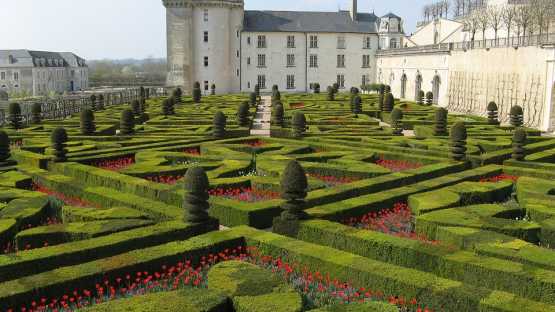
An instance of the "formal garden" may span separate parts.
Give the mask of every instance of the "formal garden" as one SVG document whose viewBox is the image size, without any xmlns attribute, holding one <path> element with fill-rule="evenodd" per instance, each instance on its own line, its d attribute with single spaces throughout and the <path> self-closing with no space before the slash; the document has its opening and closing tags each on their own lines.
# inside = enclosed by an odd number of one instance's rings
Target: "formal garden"
<svg viewBox="0 0 555 312">
<path fill-rule="evenodd" d="M 178 88 L 158 97 L 142 87 L 123 103 L 110 103 L 96 95 L 62 119 L 45 118 L 40 105 L 33 106 L 31 114 L 23 117 L 21 105 L 12 102 L 7 113 L 8 124 L 0 129 L 0 311 L 205 311 L 217 312 L 370 311 L 555 311 L 555 139 L 525 126 L 521 107 L 512 107 L 510 124 L 499 123 L 496 103 L 484 103 L 484 116 L 457 115 L 432 105 L 429 94 L 422 94 L 417 102 L 399 101 L 384 85 L 366 90 L 338 90 L 333 86 L 314 94 L 285 94 L 274 88 L 271 95 L 249 94 L 200 96 L 200 88 L 187 97 Z M 262 101 L 272 102 L 271 136 L 250 136 L 250 130 Z"/>
</svg>

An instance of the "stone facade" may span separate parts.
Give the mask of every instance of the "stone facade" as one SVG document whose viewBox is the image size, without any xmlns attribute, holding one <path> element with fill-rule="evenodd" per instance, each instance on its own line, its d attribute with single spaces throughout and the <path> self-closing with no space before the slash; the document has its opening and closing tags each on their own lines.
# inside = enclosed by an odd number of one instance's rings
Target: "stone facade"
<svg viewBox="0 0 555 312">
<path fill-rule="evenodd" d="M 392 13 L 380 18 L 371 13 L 357 13 L 357 0 L 353 0 L 351 11 L 325 12 L 251 11 L 244 11 L 244 0 L 163 0 L 167 13 L 168 75 L 167 86 L 181 86 L 186 93 L 191 93 L 194 82 L 199 82 L 204 93 L 208 93 L 212 84 L 216 84 L 216 93 L 251 92 L 258 83 L 263 91 L 268 90 L 275 84 L 285 92 L 307 92 L 316 83 L 320 84 L 322 90 L 337 81 L 344 89 L 374 83 L 376 75 L 376 53 L 377 49 L 402 46 L 404 38 L 401 18 Z"/>
<path fill-rule="evenodd" d="M 16 93 L 20 94 L 24 93 L 34 96 L 43 95 L 53 92 L 59 93 L 83 90 L 88 87 L 88 69 L 85 60 L 72 53 L 61 52 L 63 53 L 22 50 L 0 50 L 0 89 L 8 93 Z"/>
</svg>

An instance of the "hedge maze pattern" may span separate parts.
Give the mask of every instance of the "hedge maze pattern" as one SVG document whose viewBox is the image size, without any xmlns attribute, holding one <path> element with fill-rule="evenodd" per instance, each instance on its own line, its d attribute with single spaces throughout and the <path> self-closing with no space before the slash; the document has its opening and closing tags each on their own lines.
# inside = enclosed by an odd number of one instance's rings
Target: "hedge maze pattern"
<svg viewBox="0 0 555 312">
<path fill-rule="evenodd" d="M 20 130 L 5 126 L 0 133 L 0 310 L 7 311 L 301 311 L 555 311 L 555 140 L 533 129 L 516 129 L 482 117 L 448 114 L 432 106 L 396 101 L 393 121 L 391 108 L 380 108 L 379 95 L 339 93 L 328 87 L 330 94 L 299 94 L 274 97 L 271 137 L 248 136 L 260 97 L 246 95 L 204 96 L 199 100 L 173 92 L 176 98 L 137 96 L 120 105 L 90 107 L 63 120 L 38 119 Z M 306 173 L 307 190 L 294 190 L 305 182 L 289 181 L 287 194 L 307 194 L 300 202 L 282 199 L 281 177 L 290 161 L 297 161 Z M 279 216 L 286 205 L 302 205 L 302 219 L 285 221 Z M 191 217 L 188 213 L 202 214 L 203 192 L 209 192 L 209 218 Z M 185 177 L 190 168 L 203 168 L 210 185 L 206 190 L 197 172 Z M 467 136 L 450 131 L 457 122 Z M 303 118 L 307 121 L 302 132 L 297 124 Z M 282 223 L 271 231 L 277 219 Z"/>
</svg>

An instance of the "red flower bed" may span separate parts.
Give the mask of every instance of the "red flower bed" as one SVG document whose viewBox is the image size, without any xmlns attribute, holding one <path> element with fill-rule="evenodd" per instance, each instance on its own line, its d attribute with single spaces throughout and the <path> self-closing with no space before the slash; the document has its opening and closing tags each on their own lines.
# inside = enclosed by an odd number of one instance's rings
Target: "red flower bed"
<svg viewBox="0 0 555 312">
<path fill-rule="evenodd" d="M 99 208 L 101 207 L 97 204 L 83 200 L 77 197 L 68 196 L 64 194 L 50 189 L 44 186 L 37 184 L 33 184 L 33 191 L 40 192 L 46 194 L 59 200 L 64 204 L 67 205 L 79 207 L 92 207 Z"/>
<path fill-rule="evenodd" d="M 253 140 L 255 141 L 251 141 L 245 142 L 245 145 L 252 147 L 261 147 L 266 145 L 266 143 L 260 140 Z"/>
<path fill-rule="evenodd" d="M 305 104 L 301 102 L 299 103 L 290 103 L 290 107 L 291 109 L 295 109 L 304 108 L 305 106 Z"/>
<path fill-rule="evenodd" d="M 194 147 L 192 148 L 187 148 L 183 149 L 183 153 L 195 156 L 200 156 L 201 154 L 200 148 L 198 147 Z"/>
<path fill-rule="evenodd" d="M 118 159 L 98 161 L 91 164 L 94 166 L 103 169 L 113 171 L 119 171 L 127 168 L 135 163 L 135 161 L 134 157 L 123 157 Z"/>
<path fill-rule="evenodd" d="M 183 175 L 173 176 L 167 176 L 164 175 L 160 176 L 156 176 L 146 177 L 145 179 L 150 181 L 152 182 L 164 184 L 173 185 L 177 183 L 178 181 L 184 177 Z"/>
<path fill-rule="evenodd" d="M 376 161 L 376 164 L 383 167 L 388 169 L 394 172 L 399 172 L 407 170 L 419 168 L 423 166 L 421 163 L 413 162 L 398 160 L 386 160 L 382 158 L 380 158 L 380 159 Z"/>
<path fill-rule="evenodd" d="M 225 189 L 219 188 L 217 189 L 213 189 L 208 192 L 210 196 L 222 197 L 230 199 L 235 200 L 246 202 L 257 202 L 271 200 L 280 198 L 280 193 L 267 190 L 261 190 L 253 188 L 231 188 Z"/>
<path fill-rule="evenodd" d="M 203 256 L 198 264 L 187 260 L 173 265 L 162 265 L 160 269 L 154 272 L 142 271 L 131 273 L 118 277 L 108 277 L 87 289 L 76 289 L 72 292 L 56 298 L 40 297 L 20 307 L 19 311 L 70 311 L 117 299 L 178 289 L 197 288 L 207 288 L 207 272 L 214 265 L 222 261 L 235 260 L 248 262 L 259 266 L 279 276 L 297 290 L 303 297 L 308 307 L 319 307 L 329 304 L 345 304 L 370 301 L 387 301 L 398 306 L 401 311 L 432 311 L 419 305 L 416 298 L 405 298 L 401 296 L 387 296 L 381 291 L 368 288 L 356 288 L 349 283 L 335 279 L 328 274 L 310 271 L 306 268 L 294 263 L 289 263 L 279 257 L 274 257 L 262 254 L 256 247 L 239 247 L 232 249 L 227 249 L 220 253 Z M 17 311 L 11 307 L 8 312 Z"/>
<path fill-rule="evenodd" d="M 323 181 L 326 185 L 331 187 L 339 185 L 351 183 L 360 179 L 356 178 L 350 177 L 345 177 L 327 176 L 315 174 L 308 174 L 308 176 L 319 180 Z"/>
<path fill-rule="evenodd" d="M 517 176 L 507 175 L 505 174 L 501 174 L 496 176 L 481 179 L 480 182 L 493 182 L 508 181 L 512 181 L 513 183 L 518 182 L 516 181 L 520 178 Z"/>
<path fill-rule="evenodd" d="M 392 209 L 385 209 L 378 212 L 372 212 L 358 218 L 351 218 L 344 221 L 343 223 L 347 225 L 362 229 L 366 229 L 380 232 L 400 237 L 418 240 L 436 245 L 440 242 L 428 240 L 426 236 L 415 234 L 413 222 L 414 217 L 407 204 L 403 202 L 400 202 L 395 204 Z"/>
</svg>

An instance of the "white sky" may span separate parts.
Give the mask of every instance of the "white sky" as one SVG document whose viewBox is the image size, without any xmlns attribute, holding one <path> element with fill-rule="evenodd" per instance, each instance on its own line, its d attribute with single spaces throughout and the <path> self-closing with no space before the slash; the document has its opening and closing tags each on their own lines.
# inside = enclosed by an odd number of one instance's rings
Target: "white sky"
<svg viewBox="0 0 555 312">
<path fill-rule="evenodd" d="M 73 52 L 89 60 L 106 58 L 117 59 L 129 58 L 166 57 L 165 22 L 165 10 L 160 0 L 0 0 L 0 49 L 24 49 Z M 359 12 L 371 12 L 373 7 L 378 16 L 392 12 L 404 18 L 406 32 L 414 31 L 416 22 L 419 18 L 422 6 L 433 0 L 359 0 Z M 350 6 L 350 0 L 245 0 L 246 10 L 293 10 L 336 11 L 340 7 L 347 10 Z"/>
</svg>

